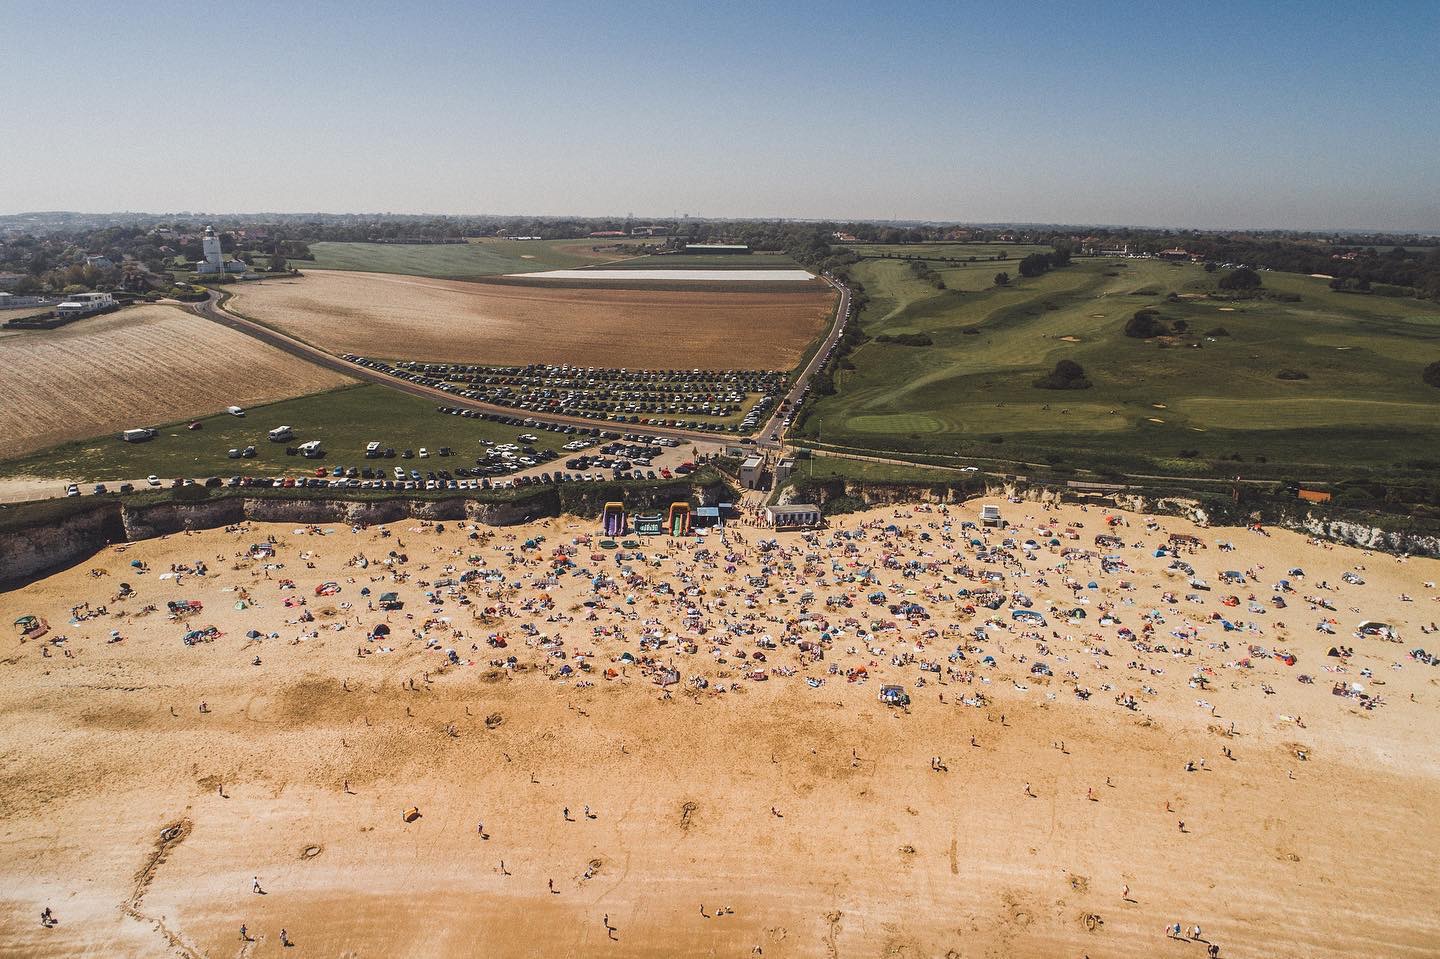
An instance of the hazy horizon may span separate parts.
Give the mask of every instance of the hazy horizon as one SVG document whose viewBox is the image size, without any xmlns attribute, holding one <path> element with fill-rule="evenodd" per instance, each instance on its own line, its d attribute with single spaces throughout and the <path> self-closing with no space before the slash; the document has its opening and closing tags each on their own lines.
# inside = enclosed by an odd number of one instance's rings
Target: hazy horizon
<svg viewBox="0 0 1440 959">
<path fill-rule="evenodd" d="M 414 11 L 362 3 L 305 9 L 261 3 L 237 13 L 155 3 L 138 12 L 88 1 L 57 8 L 0 4 L 10 107 L 0 121 L 0 214 L 72 211 L 317 213 L 367 210 L 419 215 L 655 217 L 1042 224 L 1196 229 L 1440 233 L 1440 112 L 1432 108 L 1440 82 L 1440 7 L 1411 1 L 1342 8 L 1316 2 L 1253 10 L 1241 5 L 1167 10 L 1162 18 L 1123 6 L 1029 5 L 997 17 L 990 8 L 922 4 L 882 14 L 863 6 L 685 8 L 434 4 Z"/>
</svg>

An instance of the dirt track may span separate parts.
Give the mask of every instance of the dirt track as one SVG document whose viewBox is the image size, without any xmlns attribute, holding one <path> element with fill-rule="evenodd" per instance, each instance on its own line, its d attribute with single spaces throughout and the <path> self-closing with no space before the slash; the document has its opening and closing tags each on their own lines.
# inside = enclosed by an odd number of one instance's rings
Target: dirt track
<svg viewBox="0 0 1440 959">
<path fill-rule="evenodd" d="M 333 352 L 380 357 L 494 364 L 561 363 L 630 368 L 790 369 L 824 327 L 835 302 L 832 290 L 819 284 L 805 292 L 696 292 L 680 290 L 547 289 L 542 287 L 454 281 L 392 275 L 315 271 L 293 281 L 272 280 L 236 289 L 230 308 L 242 315 L 276 327 Z"/>
</svg>

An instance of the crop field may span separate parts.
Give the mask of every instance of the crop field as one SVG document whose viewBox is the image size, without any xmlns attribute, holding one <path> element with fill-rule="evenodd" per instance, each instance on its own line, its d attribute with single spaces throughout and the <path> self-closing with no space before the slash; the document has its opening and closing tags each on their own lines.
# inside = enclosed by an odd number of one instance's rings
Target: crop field
<svg viewBox="0 0 1440 959">
<path fill-rule="evenodd" d="M 309 244 L 315 261 L 294 260 L 291 264 L 303 270 L 329 270 L 399 274 L 456 279 L 465 279 L 559 268 L 573 268 L 617 259 L 624 255 L 613 250 L 595 251 L 596 246 L 613 245 L 614 241 L 563 240 L 559 241 L 519 241 L 499 239 L 478 239 L 462 244 L 393 244 L 334 242 L 323 241 Z M 620 241 L 635 246 L 640 241 Z"/>
<path fill-rule="evenodd" d="M 671 254 L 637 256 L 622 261 L 604 264 L 603 269 L 697 269 L 798 269 L 801 265 L 790 256 L 780 253 L 724 254 L 700 254 L 677 253 Z"/>
<path fill-rule="evenodd" d="M 485 420 L 441 415 L 433 402 L 367 383 L 250 408 L 243 419 L 223 413 L 201 419 L 201 429 L 191 431 L 184 420 L 160 427 L 158 437 L 145 443 L 124 443 L 112 434 L 64 444 L 23 458 L 0 463 L 0 475 L 50 477 L 82 476 L 95 481 L 134 480 L 154 473 L 160 476 L 298 475 L 321 465 L 383 466 L 388 474 L 394 465 L 438 467 L 472 464 L 481 451 L 481 441 L 512 442 L 525 430 Z M 457 451 L 455 459 L 364 460 L 364 446 L 372 440 L 397 449 L 448 446 Z M 320 440 L 328 454 L 323 460 L 285 456 L 285 448 L 311 439 Z M 267 430 L 284 425 L 292 426 L 296 438 L 286 443 L 269 443 Z M 255 446 L 256 458 L 228 459 L 227 450 Z M 542 446 L 555 447 L 569 439 L 560 434 L 542 433 Z"/>
<path fill-rule="evenodd" d="M 68 440 L 213 413 L 233 404 L 241 406 L 333 388 L 347 382 L 347 378 L 264 345 L 244 335 L 169 306 L 149 305 L 129 308 L 48 331 L 30 331 L 2 340 L 7 373 L 0 381 L 0 457 L 14 457 Z"/>
<path fill-rule="evenodd" d="M 1440 305 L 1415 300 L 1334 293 L 1320 278 L 1264 272 L 1265 298 L 1212 298 L 1219 276 L 1187 264 L 1101 258 L 1078 260 L 1072 266 L 996 289 L 990 284 L 996 265 L 934 266 L 951 289 L 942 292 L 914 277 L 905 261 L 866 260 L 853 269 L 871 297 L 859 320 L 866 335 L 925 334 L 934 345 L 909 346 L 872 340 L 852 352 L 853 367 L 836 375 L 838 394 L 820 399 L 801 425 L 801 436 L 839 447 L 981 457 L 992 460 L 1175 475 L 1264 475 L 1302 479 L 1433 460 L 1440 445 L 1440 393 L 1419 379 L 1424 364 L 1440 358 Z M 1122 334 L 1125 323 L 1141 308 L 1154 308 L 1167 323 L 1186 321 L 1187 335 L 1138 340 Z M 1033 384 L 1062 358 L 1079 362 L 1094 387 L 1080 390 L 1042 390 Z M 1280 378 L 1281 371 L 1303 374 L 1303 378 Z"/>
<path fill-rule="evenodd" d="M 318 271 L 295 280 L 275 281 L 239 288 L 230 305 L 237 312 L 329 350 L 391 360 L 411 360 L 498 365 L 540 363 L 655 369 L 714 369 L 789 370 L 824 327 L 833 310 L 834 295 L 821 284 L 789 284 L 801 289 L 763 292 L 696 290 L 572 289 Z"/>
</svg>

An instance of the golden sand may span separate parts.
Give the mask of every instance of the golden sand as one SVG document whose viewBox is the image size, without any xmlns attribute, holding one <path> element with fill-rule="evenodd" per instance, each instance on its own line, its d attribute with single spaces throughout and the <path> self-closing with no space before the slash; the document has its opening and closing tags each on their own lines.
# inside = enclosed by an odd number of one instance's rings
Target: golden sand
<svg viewBox="0 0 1440 959">
<path fill-rule="evenodd" d="M 52 632 L 34 641 L 5 638 L 0 779 L 0 954 L 7 956 L 1203 956 L 1206 945 L 1166 938 L 1168 924 L 1198 925 L 1224 956 L 1433 956 L 1440 941 L 1437 722 L 1440 670 L 1406 655 L 1433 646 L 1440 564 L 1315 545 L 1295 534 L 1195 528 L 1176 520 L 1007 503 L 1008 532 L 959 529 L 977 508 L 890 509 L 840 518 L 813 543 L 742 527 L 728 541 L 646 542 L 644 559 L 573 542 L 595 524 L 568 518 L 505 531 L 404 522 L 382 530 L 264 526 L 181 535 L 120 547 L 0 598 L 5 624 L 26 613 L 48 618 Z M 995 612 L 960 594 L 994 572 L 1049 620 L 1039 628 L 1012 619 L 1016 596 Z M 1179 554 L 1212 589 L 1193 588 L 1154 552 L 1170 532 L 1195 533 L 1206 548 Z M 1353 636 L 1360 619 L 1389 620 L 1404 642 Z M 878 702 L 881 683 L 902 683 L 913 700 L 907 711 Z M 167 601 L 203 602 L 183 623 L 166 616 Z M 398 612 L 367 608 L 390 589 L 405 602 Z M 971 538 L 986 542 L 1009 561 L 978 561 Z M 925 608 L 913 623 L 886 607 L 907 601 Z M 219 637 L 187 646 L 182 635 L 210 625 Z M 670 665 L 679 672 L 669 694 L 653 681 Z M 1293 584 L 1282 610 L 1271 599 L 1280 578 Z M 1351 683 L 1380 703 L 1332 694 Z M 164 579 L 172 563 L 210 571 Z M 107 613 L 70 623 L 72 605 Z M 1242 586 L 1221 584 L 1227 569 L 1251 576 Z M 1128 567 L 1101 571 L 1100 556 L 1119 556 Z M 274 558 L 249 555 L 273 536 Z M 563 544 L 576 567 L 553 565 Z"/>
</svg>

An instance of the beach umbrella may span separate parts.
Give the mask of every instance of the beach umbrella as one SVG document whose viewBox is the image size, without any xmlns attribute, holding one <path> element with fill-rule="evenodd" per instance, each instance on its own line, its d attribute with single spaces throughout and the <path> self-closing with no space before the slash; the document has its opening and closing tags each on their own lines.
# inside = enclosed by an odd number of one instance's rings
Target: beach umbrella
<svg viewBox="0 0 1440 959">
<path fill-rule="evenodd" d="M 253 628 L 246 633 L 246 637 L 249 639 L 256 639 L 261 638 L 262 634 L 258 630 L 253 629 Z"/>
</svg>

